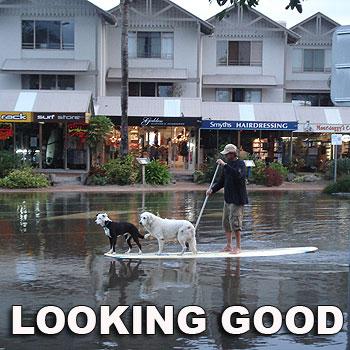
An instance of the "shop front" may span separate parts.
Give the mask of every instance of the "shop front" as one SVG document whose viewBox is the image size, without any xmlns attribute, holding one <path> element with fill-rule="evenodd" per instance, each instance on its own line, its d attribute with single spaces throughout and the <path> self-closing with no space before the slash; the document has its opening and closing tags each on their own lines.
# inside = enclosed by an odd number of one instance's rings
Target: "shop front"
<svg viewBox="0 0 350 350">
<path fill-rule="evenodd" d="M 328 162 L 334 158 L 335 154 L 335 149 L 331 144 L 331 134 L 344 134 L 342 146 L 337 147 L 338 158 L 350 158 L 350 146 L 349 137 L 345 136 L 350 134 L 350 108 L 344 107 L 340 108 L 332 107 L 296 107 L 295 109 L 299 124 L 298 128 L 294 134 L 293 151 L 293 157 L 296 159 L 301 159 L 301 165 L 306 170 L 316 171 L 317 170 L 323 171 Z"/>
<path fill-rule="evenodd" d="M 12 152 L 18 156 L 22 163 L 50 172 L 61 170 L 66 171 L 74 170 L 84 172 L 89 169 L 89 149 L 86 142 L 88 122 L 92 111 L 89 107 L 91 99 L 91 94 L 81 94 L 73 96 L 66 94 L 62 96 L 59 92 L 53 93 L 41 91 L 28 93 L 24 92 L 6 91 L 7 95 L 11 94 L 14 102 L 13 110 L 21 108 L 25 111 L 0 111 L 0 150 L 6 150 Z M 85 107 L 78 112 L 79 108 L 72 112 L 72 100 L 75 105 L 79 105 L 79 98 Z M 74 97 L 78 99 L 74 101 Z"/>
<path fill-rule="evenodd" d="M 285 164 L 289 163 L 291 158 L 292 142 L 292 132 L 298 129 L 298 125 L 292 104 L 248 104 L 226 103 L 209 103 L 203 103 L 203 118 L 200 133 L 200 160 L 199 165 L 206 162 L 209 158 L 215 156 L 220 148 L 225 144 L 230 143 L 236 144 L 240 150 L 240 156 L 243 158 L 250 158 L 263 160 L 267 162 L 272 162 L 277 161 Z"/>
<path fill-rule="evenodd" d="M 201 100 L 196 98 L 173 98 L 129 97 L 128 123 L 129 127 L 129 152 L 138 157 L 146 157 L 167 163 L 171 169 L 182 171 L 194 171 L 197 160 L 197 138 L 201 120 L 200 114 L 201 106 Z M 120 97 L 100 97 L 95 108 L 96 115 L 110 116 L 116 128 L 107 143 L 107 155 L 113 158 L 118 155 L 120 139 L 121 110 L 120 101 Z"/>
<path fill-rule="evenodd" d="M 196 162 L 196 137 L 198 128 L 200 124 L 200 120 L 196 118 L 150 117 L 128 117 L 129 131 L 129 152 L 136 157 L 146 157 L 152 160 L 158 160 L 167 163 L 171 169 L 188 170 L 194 170 Z M 120 129 L 121 117 L 111 117 L 115 126 L 115 130 L 107 142 L 109 155 L 113 158 L 118 155 L 120 143 Z"/>
</svg>

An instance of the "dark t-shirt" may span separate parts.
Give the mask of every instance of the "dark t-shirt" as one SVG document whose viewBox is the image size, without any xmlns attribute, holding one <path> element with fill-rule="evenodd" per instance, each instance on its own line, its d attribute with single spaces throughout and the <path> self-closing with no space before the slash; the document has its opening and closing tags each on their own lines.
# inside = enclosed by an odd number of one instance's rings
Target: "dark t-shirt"
<svg viewBox="0 0 350 350">
<path fill-rule="evenodd" d="M 224 198 L 226 203 L 230 204 L 243 205 L 248 203 L 248 198 L 246 188 L 246 167 L 244 161 L 237 159 L 232 161 L 228 161 L 226 165 L 223 168 L 221 176 L 219 180 L 212 188 L 213 193 L 217 192 L 222 188 L 224 188 Z"/>
</svg>

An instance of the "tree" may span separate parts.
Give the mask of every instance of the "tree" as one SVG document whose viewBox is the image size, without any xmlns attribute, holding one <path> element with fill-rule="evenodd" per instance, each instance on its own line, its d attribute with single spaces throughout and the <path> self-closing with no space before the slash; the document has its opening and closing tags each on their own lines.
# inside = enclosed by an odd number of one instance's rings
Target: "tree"
<svg viewBox="0 0 350 350">
<path fill-rule="evenodd" d="M 129 14 L 129 4 L 130 0 L 121 0 L 122 29 L 121 38 L 121 68 L 122 72 L 121 91 L 121 133 L 120 154 L 122 157 L 128 154 L 128 95 L 129 91 L 128 86 L 128 36 Z"/>
<path fill-rule="evenodd" d="M 245 5 L 250 7 L 254 7 L 258 5 L 259 4 L 259 0 L 216 0 L 216 1 L 219 6 L 223 6 L 228 3 L 232 5 L 238 5 L 242 6 Z M 293 9 L 291 10 L 297 9 L 298 13 L 302 13 L 302 8 L 301 1 L 304 1 L 302 0 L 287 0 L 289 1 L 289 3 L 286 7 L 286 9 Z M 209 0 L 210 3 L 213 0 Z"/>
</svg>

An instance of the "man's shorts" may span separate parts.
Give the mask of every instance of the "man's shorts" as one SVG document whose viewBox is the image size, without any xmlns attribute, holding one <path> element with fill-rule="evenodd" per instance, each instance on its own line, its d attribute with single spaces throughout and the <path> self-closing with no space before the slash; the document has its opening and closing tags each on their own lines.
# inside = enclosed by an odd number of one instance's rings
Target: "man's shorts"
<svg viewBox="0 0 350 350">
<path fill-rule="evenodd" d="M 229 232 L 242 231 L 243 214 L 243 210 L 244 206 L 243 205 L 229 204 L 225 202 L 224 201 L 223 216 L 223 220 L 222 222 L 224 231 Z"/>
</svg>

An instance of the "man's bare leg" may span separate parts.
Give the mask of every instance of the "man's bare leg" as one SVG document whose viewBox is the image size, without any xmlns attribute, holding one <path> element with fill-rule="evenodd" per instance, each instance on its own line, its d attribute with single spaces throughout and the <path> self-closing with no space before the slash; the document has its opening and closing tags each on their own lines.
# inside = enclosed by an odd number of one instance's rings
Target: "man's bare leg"
<svg viewBox="0 0 350 350">
<path fill-rule="evenodd" d="M 231 251 L 232 254 L 239 254 L 241 250 L 241 231 L 237 230 L 239 231 L 235 231 L 236 244 L 236 248 L 233 248 Z"/>
<path fill-rule="evenodd" d="M 227 241 L 227 243 L 223 250 L 224 252 L 228 252 L 232 251 L 232 232 L 225 232 Z"/>
</svg>

